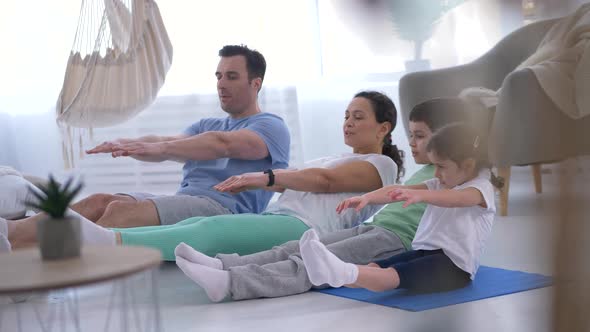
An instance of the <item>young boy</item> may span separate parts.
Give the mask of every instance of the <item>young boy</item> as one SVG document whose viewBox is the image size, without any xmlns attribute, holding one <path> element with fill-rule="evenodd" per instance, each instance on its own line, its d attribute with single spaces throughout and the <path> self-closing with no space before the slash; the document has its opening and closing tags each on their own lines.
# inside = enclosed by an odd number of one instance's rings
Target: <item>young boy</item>
<svg viewBox="0 0 590 332">
<path fill-rule="evenodd" d="M 213 258 L 203 254 L 182 243 L 176 248 L 176 262 L 186 275 L 202 287 L 212 301 L 220 301 L 229 295 L 235 300 L 249 299 L 263 297 L 277 297 L 301 293 L 309 290 L 312 286 L 299 251 L 299 241 L 290 241 L 278 247 L 251 255 L 241 256 L 234 254 L 220 254 Z M 354 228 L 326 234 L 318 238 L 333 254 L 344 261 L 356 264 L 365 264 L 403 252 L 411 248 L 411 243 L 421 218 L 426 208 L 426 204 L 415 204 L 403 209 L 401 203 L 392 203 L 375 215 L 373 223 L 366 223 Z M 426 151 L 426 146 L 433 132 L 446 124 L 466 121 L 468 105 L 457 98 L 442 98 L 432 100 L 419 104 L 411 111 L 409 124 L 411 153 L 416 163 L 426 165 L 412 176 L 405 184 L 409 185 L 421 183 L 434 176 L 434 168 L 430 163 Z"/>
</svg>

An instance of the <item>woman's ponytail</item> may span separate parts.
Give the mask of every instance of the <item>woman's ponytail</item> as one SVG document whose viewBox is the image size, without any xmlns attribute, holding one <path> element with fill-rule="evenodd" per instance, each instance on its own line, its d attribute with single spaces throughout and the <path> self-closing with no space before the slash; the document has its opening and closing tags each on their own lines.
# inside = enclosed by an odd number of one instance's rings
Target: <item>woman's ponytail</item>
<svg viewBox="0 0 590 332">
<path fill-rule="evenodd" d="M 405 175 L 405 169 L 403 165 L 405 156 L 403 151 L 398 149 L 396 145 L 392 145 L 392 140 L 390 134 L 385 138 L 382 153 L 382 154 L 388 156 L 396 163 L 398 170 L 396 179 L 396 183 L 399 183 L 401 178 Z"/>
</svg>

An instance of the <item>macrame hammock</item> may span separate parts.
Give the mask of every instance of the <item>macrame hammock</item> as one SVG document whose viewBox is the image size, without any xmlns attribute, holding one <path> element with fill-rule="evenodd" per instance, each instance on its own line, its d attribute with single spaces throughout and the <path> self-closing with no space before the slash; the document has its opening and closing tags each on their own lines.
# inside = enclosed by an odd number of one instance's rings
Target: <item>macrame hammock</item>
<svg viewBox="0 0 590 332">
<path fill-rule="evenodd" d="M 157 6 L 153 0 L 82 0 L 80 15 L 74 42 L 67 64 L 63 86 L 57 101 L 56 109 L 58 125 L 62 134 L 64 159 L 67 168 L 74 166 L 75 160 L 83 155 L 83 141 L 85 137 L 92 137 L 92 128 L 106 127 L 119 124 L 131 118 L 153 102 L 164 81 L 172 60 L 172 47 Z"/>
</svg>

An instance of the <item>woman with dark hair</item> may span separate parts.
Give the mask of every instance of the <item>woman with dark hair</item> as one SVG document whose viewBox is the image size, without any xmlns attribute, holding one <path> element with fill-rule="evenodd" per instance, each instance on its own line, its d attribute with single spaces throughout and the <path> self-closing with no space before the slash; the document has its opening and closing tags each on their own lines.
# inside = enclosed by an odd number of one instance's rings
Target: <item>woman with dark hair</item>
<svg viewBox="0 0 590 332">
<path fill-rule="evenodd" d="M 352 152 L 337 156 L 322 158 L 308 162 L 302 170 L 267 170 L 263 172 L 247 173 L 229 178 L 215 187 L 218 191 L 234 193 L 246 190 L 261 189 L 282 193 L 276 202 L 270 204 L 263 214 L 240 214 L 190 218 L 173 225 L 115 229 L 106 229 L 82 218 L 83 241 L 89 244 L 139 245 L 161 249 L 165 260 L 175 260 L 174 248 L 182 242 L 210 256 L 220 253 L 238 253 L 244 255 L 268 249 L 288 241 L 298 239 L 306 230 L 313 228 L 321 234 L 356 226 L 376 213 L 382 206 L 375 206 L 360 213 L 350 211 L 340 215 L 336 213 L 336 206 L 344 199 L 397 183 L 402 165 L 402 153 L 391 142 L 391 132 L 396 127 L 397 111 L 393 102 L 381 92 L 363 91 L 354 96 L 344 113 L 343 135 L 345 143 L 352 148 Z M 34 220 L 7 221 L 8 237 L 13 248 L 34 244 L 36 224 Z"/>
</svg>

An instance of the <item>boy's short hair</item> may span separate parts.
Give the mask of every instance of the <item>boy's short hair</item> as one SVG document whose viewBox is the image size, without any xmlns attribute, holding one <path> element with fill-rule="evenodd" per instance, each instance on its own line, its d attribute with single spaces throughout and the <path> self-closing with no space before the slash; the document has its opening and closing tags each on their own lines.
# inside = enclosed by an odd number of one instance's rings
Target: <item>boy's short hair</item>
<svg viewBox="0 0 590 332">
<path fill-rule="evenodd" d="M 436 98 L 421 103 L 415 106 L 411 111 L 409 115 L 409 120 L 413 122 L 422 122 L 426 124 L 433 133 L 440 128 L 451 123 L 458 122 L 465 122 L 469 120 L 469 116 L 468 111 L 470 107 L 468 103 L 457 97 L 447 97 L 443 98 Z"/>
</svg>

